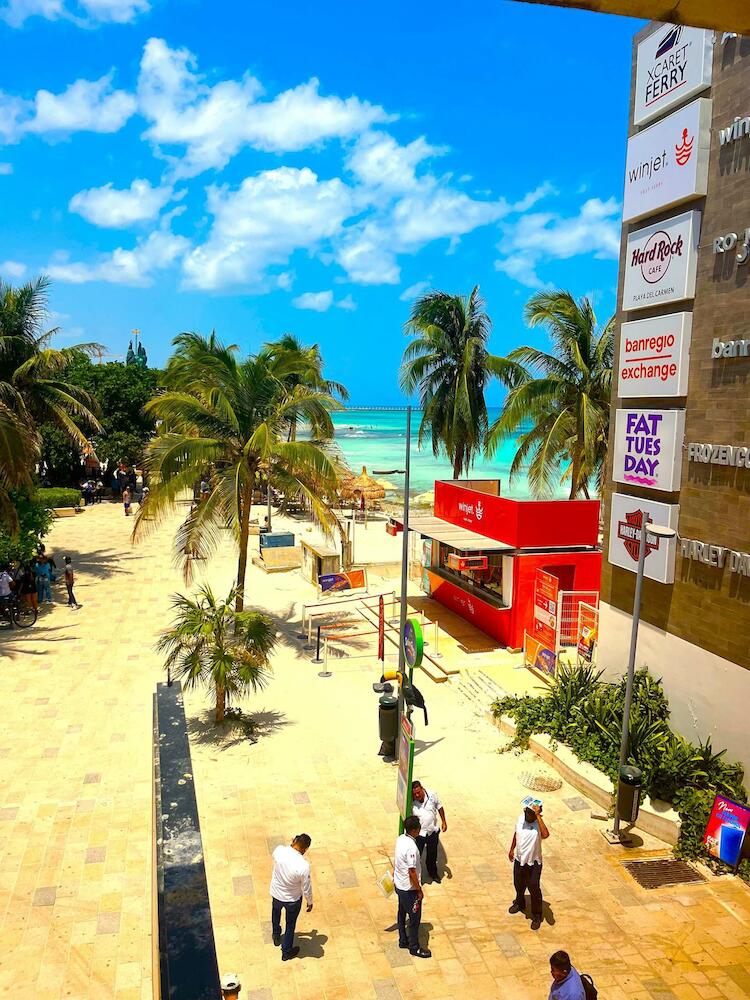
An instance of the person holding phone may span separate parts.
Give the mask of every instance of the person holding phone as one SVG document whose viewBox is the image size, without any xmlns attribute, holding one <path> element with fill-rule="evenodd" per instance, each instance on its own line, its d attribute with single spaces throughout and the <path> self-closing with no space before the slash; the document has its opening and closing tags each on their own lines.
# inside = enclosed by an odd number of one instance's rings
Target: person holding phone
<svg viewBox="0 0 750 1000">
<path fill-rule="evenodd" d="M 549 831 L 542 817 L 542 807 L 540 802 L 525 806 L 518 819 L 508 854 L 509 859 L 513 864 L 513 877 L 516 897 L 509 909 L 509 913 L 525 912 L 525 893 L 527 888 L 531 899 L 532 930 L 538 930 L 542 922 L 543 900 L 540 882 L 542 869 L 542 841 L 549 837 Z"/>
</svg>

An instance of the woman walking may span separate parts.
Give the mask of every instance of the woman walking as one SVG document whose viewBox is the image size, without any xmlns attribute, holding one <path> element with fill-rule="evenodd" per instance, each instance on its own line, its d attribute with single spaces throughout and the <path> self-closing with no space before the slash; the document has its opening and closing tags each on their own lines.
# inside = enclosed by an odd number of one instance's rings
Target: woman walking
<svg viewBox="0 0 750 1000">
<path fill-rule="evenodd" d="M 45 602 L 52 603 L 51 587 L 52 569 L 49 559 L 44 554 L 40 554 L 37 559 L 34 565 L 34 572 L 39 606 Z"/>
</svg>

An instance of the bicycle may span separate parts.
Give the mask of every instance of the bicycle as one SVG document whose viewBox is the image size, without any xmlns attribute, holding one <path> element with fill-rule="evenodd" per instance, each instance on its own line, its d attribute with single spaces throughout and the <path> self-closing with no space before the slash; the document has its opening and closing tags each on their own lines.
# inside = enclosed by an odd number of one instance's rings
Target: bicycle
<svg viewBox="0 0 750 1000">
<path fill-rule="evenodd" d="M 38 610 L 31 605 L 21 601 L 18 595 L 13 594 L 0 603 L 0 625 L 13 626 L 23 629 L 31 627 L 38 619 Z"/>
</svg>

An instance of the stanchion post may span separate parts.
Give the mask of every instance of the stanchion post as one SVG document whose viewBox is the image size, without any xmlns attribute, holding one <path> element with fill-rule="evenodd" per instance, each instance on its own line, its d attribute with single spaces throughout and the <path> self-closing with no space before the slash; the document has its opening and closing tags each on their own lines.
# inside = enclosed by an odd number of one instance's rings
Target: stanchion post
<svg viewBox="0 0 750 1000">
<path fill-rule="evenodd" d="M 430 654 L 434 658 L 439 658 L 443 655 L 439 651 L 439 624 L 437 618 L 434 623 L 435 628 L 434 641 L 434 651 Z"/>
<path fill-rule="evenodd" d="M 316 647 L 315 656 L 311 662 L 318 664 L 322 663 L 323 661 L 320 656 L 321 628 L 320 624 L 317 627 Z M 324 640 L 324 645 L 327 640 L 327 636 Z"/>
</svg>

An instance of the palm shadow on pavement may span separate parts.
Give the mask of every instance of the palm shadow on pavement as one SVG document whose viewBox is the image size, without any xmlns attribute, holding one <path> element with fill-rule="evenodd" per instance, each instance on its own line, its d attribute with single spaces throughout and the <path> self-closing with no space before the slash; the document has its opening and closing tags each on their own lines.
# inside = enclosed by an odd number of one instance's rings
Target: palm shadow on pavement
<svg viewBox="0 0 750 1000">
<path fill-rule="evenodd" d="M 262 710 L 236 716 L 232 714 L 221 724 L 214 723 L 214 709 L 206 709 L 198 716 L 188 717 L 187 728 L 190 740 L 199 745 L 209 745 L 221 750 L 227 750 L 243 744 L 254 745 L 261 739 L 272 735 L 279 730 L 289 725 L 293 724 L 284 713 L 271 710 Z"/>
</svg>

